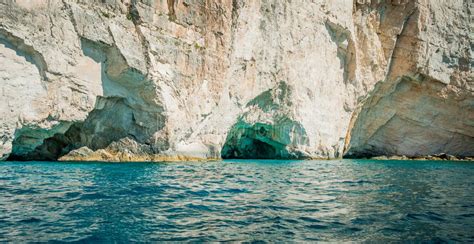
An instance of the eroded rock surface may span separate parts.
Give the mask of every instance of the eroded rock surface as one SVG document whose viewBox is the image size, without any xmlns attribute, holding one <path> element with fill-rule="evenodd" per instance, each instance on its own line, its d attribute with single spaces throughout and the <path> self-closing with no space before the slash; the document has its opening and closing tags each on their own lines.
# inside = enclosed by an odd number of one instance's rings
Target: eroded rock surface
<svg viewBox="0 0 474 244">
<path fill-rule="evenodd" d="M 2 0 L 0 4 L 0 111 L 2 115 L 0 135 L 0 159 L 12 159 L 141 161 L 231 158 L 332 158 L 347 156 L 407 155 L 418 156 L 444 153 L 456 156 L 472 156 L 474 152 L 474 89 L 472 69 L 472 31 L 469 20 L 470 8 L 468 1 L 383 0 L 328 1 L 228 0 L 209 1 L 189 0 L 27 1 Z"/>
<path fill-rule="evenodd" d="M 427 1 L 405 3 L 409 10 L 400 12 L 386 11 L 385 15 L 398 15 L 402 24 L 395 28 L 397 22 L 389 22 L 383 18 L 371 19 L 372 24 L 381 28 L 388 25 L 394 26 L 393 33 L 397 34 L 396 38 L 389 38 L 385 35 L 380 39 L 386 55 L 388 49 L 392 54 L 386 68 L 386 76 L 361 104 L 360 111 L 354 114 L 354 125 L 348 145 L 347 156 L 359 157 L 385 155 L 403 155 L 415 157 L 445 153 L 463 157 L 472 156 L 474 152 L 474 80 L 472 66 L 474 60 L 472 56 L 472 28 L 469 23 L 470 7 L 467 1 L 447 1 L 441 2 Z M 383 5 L 376 5 L 374 10 L 357 9 L 357 11 L 379 12 Z"/>
</svg>

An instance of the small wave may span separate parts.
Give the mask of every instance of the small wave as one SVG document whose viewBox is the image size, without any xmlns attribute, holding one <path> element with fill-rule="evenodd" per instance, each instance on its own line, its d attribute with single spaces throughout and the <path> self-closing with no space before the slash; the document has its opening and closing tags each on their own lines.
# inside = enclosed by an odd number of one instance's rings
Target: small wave
<svg viewBox="0 0 474 244">
<path fill-rule="evenodd" d="M 365 180 L 345 180 L 339 183 L 346 184 L 371 184 L 375 183 L 373 181 Z"/>
<path fill-rule="evenodd" d="M 37 223 L 41 222 L 41 219 L 35 218 L 36 217 L 32 217 L 30 218 L 24 219 L 17 221 L 20 223 Z"/>
<path fill-rule="evenodd" d="M 115 164 L 111 170 L 110 164 L 60 164 L 50 163 L 44 168 L 41 163 L 19 169 L 7 164 L 0 164 L 4 178 L 16 178 L 12 181 L 4 180 L 0 182 L 0 242 L 20 240 L 26 242 L 68 241 L 89 243 L 118 242 L 180 242 L 247 241 L 277 242 L 340 241 L 368 242 L 413 241 L 445 241 L 472 242 L 474 225 L 474 193 L 471 188 L 473 179 L 464 176 L 474 174 L 474 165 L 470 164 L 433 170 L 428 163 L 414 167 L 410 164 L 386 164 L 378 161 L 374 164 L 345 160 L 341 161 L 305 161 L 289 164 L 201 163 L 193 165 L 185 164 L 132 164 Z"/>
<path fill-rule="evenodd" d="M 309 225 L 305 226 L 310 229 L 320 230 L 327 229 L 330 227 L 326 225 L 314 224 Z"/>
<path fill-rule="evenodd" d="M 410 219 L 419 220 L 423 220 L 440 221 L 444 221 L 444 219 L 438 214 L 432 212 L 428 212 L 426 213 L 419 213 L 421 214 L 415 213 L 410 213 L 406 215 L 406 218 Z"/>
<path fill-rule="evenodd" d="M 89 200 L 106 199 L 111 197 L 101 193 L 83 193 L 85 194 L 81 194 L 80 199 L 83 200 Z"/>
<path fill-rule="evenodd" d="M 307 217 L 300 217 L 299 219 L 306 222 L 318 223 L 322 221 L 315 218 Z"/>
</svg>

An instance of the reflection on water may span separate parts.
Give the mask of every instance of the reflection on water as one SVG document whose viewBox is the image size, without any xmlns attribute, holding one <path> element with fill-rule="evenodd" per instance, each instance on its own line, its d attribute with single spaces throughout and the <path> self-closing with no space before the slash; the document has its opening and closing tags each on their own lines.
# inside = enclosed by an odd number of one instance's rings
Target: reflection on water
<svg viewBox="0 0 474 244">
<path fill-rule="evenodd" d="M 44 241 L 49 240 L 72 241 L 112 241 L 117 240 L 150 241 L 170 240 L 174 241 L 257 240 L 279 241 L 292 240 L 388 241 L 393 240 L 474 241 L 474 194 L 472 190 L 474 183 L 474 163 L 340 160 L 342 161 L 239 161 L 160 164 L 144 163 L 116 164 L 84 163 L 71 164 L 55 163 L 20 163 L 8 162 L 0 164 L 0 241 Z"/>
</svg>

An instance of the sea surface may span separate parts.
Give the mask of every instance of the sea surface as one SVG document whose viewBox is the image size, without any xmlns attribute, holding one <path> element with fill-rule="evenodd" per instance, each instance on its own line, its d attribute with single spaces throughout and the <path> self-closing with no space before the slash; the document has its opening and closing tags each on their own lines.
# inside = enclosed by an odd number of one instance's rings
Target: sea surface
<svg viewBox="0 0 474 244">
<path fill-rule="evenodd" d="M 236 160 L 230 161 L 199 163 L 80 163 L 38 162 L 0 162 L 0 242 L 11 241 L 77 241 L 81 242 L 174 241 L 345 241 L 429 241 L 440 242 L 447 241 L 474 242 L 474 162 L 337 160 L 331 161 L 310 161 Z"/>
</svg>

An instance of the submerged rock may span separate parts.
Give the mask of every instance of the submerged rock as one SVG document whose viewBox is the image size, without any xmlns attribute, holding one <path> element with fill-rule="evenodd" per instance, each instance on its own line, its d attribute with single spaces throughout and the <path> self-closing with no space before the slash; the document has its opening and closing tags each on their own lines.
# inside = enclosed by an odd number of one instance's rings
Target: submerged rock
<svg viewBox="0 0 474 244">
<path fill-rule="evenodd" d="M 253 1 L 102 1 L 17 1 L 0 2 L 0 114 L 0 159 L 39 160 L 89 160 L 132 161 L 233 158 L 314 158 L 367 157 L 382 155 L 405 155 L 410 158 L 444 153 L 458 157 L 474 156 L 474 93 L 469 5 L 467 1 L 286 1 L 271 0 Z"/>
</svg>

